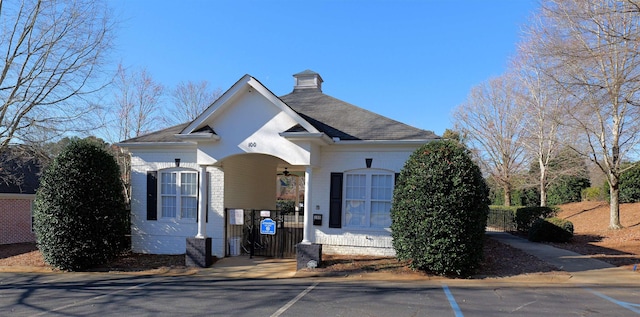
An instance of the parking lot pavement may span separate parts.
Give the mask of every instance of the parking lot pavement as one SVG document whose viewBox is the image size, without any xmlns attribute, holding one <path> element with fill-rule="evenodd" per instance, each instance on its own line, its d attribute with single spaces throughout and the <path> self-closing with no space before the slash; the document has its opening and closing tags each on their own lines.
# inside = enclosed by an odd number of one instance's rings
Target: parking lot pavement
<svg viewBox="0 0 640 317">
<path fill-rule="evenodd" d="M 262 279 L 237 278 L 229 279 L 198 275 L 174 276 L 146 275 L 142 276 L 87 273 L 43 274 L 18 274 L 0 273 L 0 310 L 2 316 L 122 316 L 298 316 L 515 316 L 538 316 L 542 315 L 567 316 L 601 315 L 608 316 L 636 316 L 640 314 L 639 291 L 637 287 L 582 286 L 569 283 L 559 283 L 548 285 L 533 285 L 526 283 L 475 281 L 471 283 L 450 283 L 445 280 L 416 281 L 411 283 L 404 282 L 316 278 Z"/>
</svg>

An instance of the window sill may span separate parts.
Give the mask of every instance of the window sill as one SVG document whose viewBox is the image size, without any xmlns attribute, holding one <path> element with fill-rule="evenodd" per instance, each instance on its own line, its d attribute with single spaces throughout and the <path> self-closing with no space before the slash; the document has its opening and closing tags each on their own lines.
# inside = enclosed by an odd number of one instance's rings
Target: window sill
<svg viewBox="0 0 640 317">
<path fill-rule="evenodd" d="M 160 218 L 159 217 L 158 222 L 169 223 L 182 223 L 187 224 L 191 223 L 195 224 L 198 222 L 194 219 L 189 219 L 171 218 Z"/>
</svg>

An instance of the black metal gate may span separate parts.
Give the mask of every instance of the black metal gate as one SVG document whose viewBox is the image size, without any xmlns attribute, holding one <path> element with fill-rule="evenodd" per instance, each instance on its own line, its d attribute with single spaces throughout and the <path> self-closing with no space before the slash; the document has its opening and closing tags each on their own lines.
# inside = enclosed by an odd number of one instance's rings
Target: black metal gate
<svg viewBox="0 0 640 317">
<path fill-rule="evenodd" d="M 240 246 L 239 250 L 241 254 L 245 254 L 251 257 L 256 256 L 287 258 L 291 258 L 295 257 L 295 245 L 301 242 L 303 237 L 303 222 L 302 215 L 297 215 L 293 212 L 286 212 L 279 210 L 244 210 L 244 218 Z M 267 234 L 261 233 L 261 222 L 272 220 L 275 225 L 273 234 Z"/>
</svg>

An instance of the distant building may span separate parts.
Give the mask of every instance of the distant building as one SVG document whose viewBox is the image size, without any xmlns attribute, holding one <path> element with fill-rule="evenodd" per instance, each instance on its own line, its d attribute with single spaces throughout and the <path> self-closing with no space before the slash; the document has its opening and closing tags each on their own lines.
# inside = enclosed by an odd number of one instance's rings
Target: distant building
<svg viewBox="0 0 640 317">
<path fill-rule="evenodd" d="M 19 146 L 11 147 L 4 153 L 0 154 L 0 244 L 7 244 L 29 242 L 35 242 L 35 236 L 32 229 L 32 210 L 33 202 L 38 185 L 41 171 L 41 167 L 37 158 L 30 154 L 30 152 Z"/>
</svg>

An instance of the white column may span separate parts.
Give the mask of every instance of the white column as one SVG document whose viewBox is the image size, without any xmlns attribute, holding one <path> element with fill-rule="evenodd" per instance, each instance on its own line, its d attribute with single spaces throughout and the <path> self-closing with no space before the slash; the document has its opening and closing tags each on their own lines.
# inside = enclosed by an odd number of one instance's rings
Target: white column
<svg viewBox="0 0 640 317">
<path fill-rule="evenodd" d="M 207 200 L 207 181 L 206 166 L 201 165 L 199 175 L 199 184 L 198 207 L 198 224 L 197 222 L 198 229 L 198 234 L 194 237 L 204 239 L 206 236 L 206 212 L 207 208 L 206 204 Z"/>
<path fill-rule="evenodd" d="M 310 241 L 312 233 L 312 211 L 311 198 L 312 168 L 308 166 L 305 171 L 305 182 L 304 205 L 304 214 L 303 233 L 303 237 L 302 244 L 311 244 L 312 242 Z"/>
</svg>

